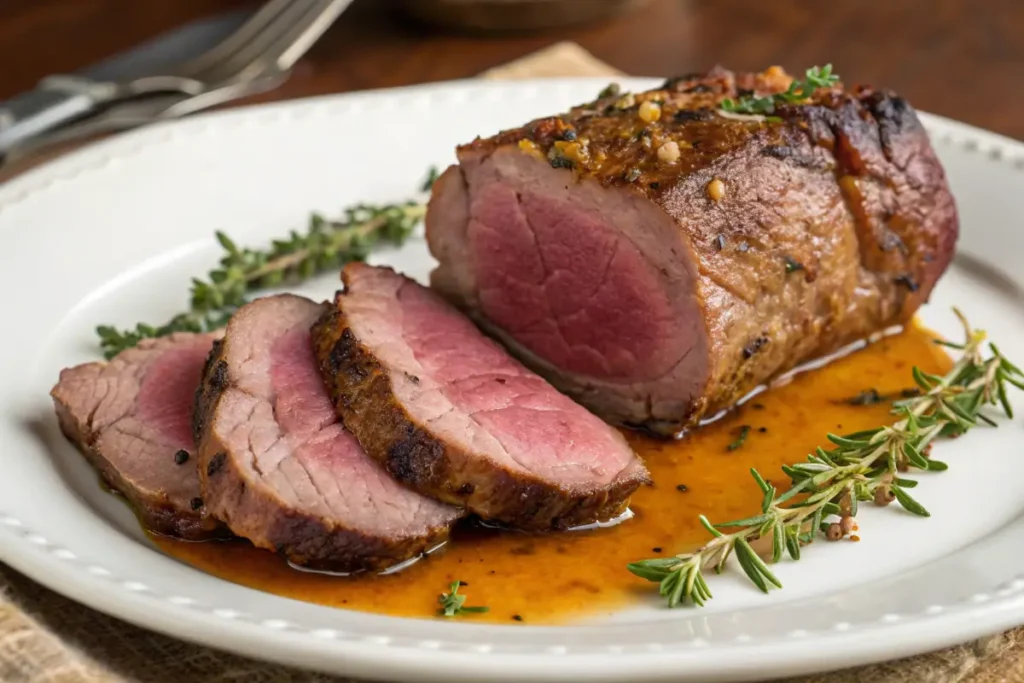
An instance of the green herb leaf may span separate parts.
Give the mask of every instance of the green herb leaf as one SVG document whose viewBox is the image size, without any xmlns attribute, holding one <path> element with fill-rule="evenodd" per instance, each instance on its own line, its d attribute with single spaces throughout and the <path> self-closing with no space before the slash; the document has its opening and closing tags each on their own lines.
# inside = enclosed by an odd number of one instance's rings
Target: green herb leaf
<svg viewBox="0 0 1024 683">
<path fill-rule="evenodd" d="M 148 338 L 165 336 L 177 332 L 205 332 L 221 328 L 236 310 L 247 302 L 249 295 L 259 290 L 287 283 L 298 283 L 320 273 L 338 268 L 347 262 L 364 260 L 371 249 L 385 243 L 401 246 L 425 213 L 424 202 L 411 202 L 378 206 L 358 205 L 347 209 L 339 220 L 329 221 L 313 213 L 304 235 L 293 231 L 287 240 L 274 240 L 266 250 L 240 248 L 225 232 L 217 231 L 214 236 L 224 252 L 217 267 L 208 273 L 207 280 L 192 279 L 189 311 L 178 314 L 162 325 L 139 323 L 133 328 L 121 330 L 109 325 L 101 325 L 95 328 L 103 355 L 108 359 Z M 436 179 L 436 168 L 427 176 L 430 184 Z"/>
<path fill-rule="evenodd" d="M 727 451 L 731 452 L 737 450 L 742 447 L 745 443 L 751 430 L 751 425 L 741 425 L 739 429 L 739 433 L 735 441 L 734 441 L 727 446 Z"/>
<path fill-rule="evenodd" d="M 804 80 L 794 80 L 785 92 L 761 97 L 753 95 L 747 95 L 735 100 L 731 98 L 725 98 L 719 103 L 719 108 L 728 112 L 749 115 L 770 115 L 775 113 L 777 105 L 801 103 L 809 98 L 818 88 L 830 88 L 839 80 L 838 76 L 833 74 L 831 64 L 827 64 L 823 67 L 812 67 L 806 71 Z"/>
<path fill-rule="evenodd" d="M 987 405 L 999 406 L 1008 417 L 1014 414 L 1003 383 L 1024 387 L 1024 374 L 992 345 L 990 357 L 983 356 L 984 332 L 972 329 L 959 311 L 953 309 L 965 327 L 965 343 L 949 346 L 963 351 L 948 373 L 940 377 L 913 367 L 913 379 L 923 392 L 904 391 L 893 409 L 895 424 L 844 435 L 828 434 L 833 449 L 818 448 L 805 462 L 785 465 L 781 468 L 793 484 L 781 494 L 755 470 L 750 470 L 759 491 L 761 514 L 749 518 L 713 524 L 702 514 L 698 519 L 713 537 L 694 552 L 672 558 L 658 558 L 628 565 L 631 572 L 656 582 L 672 607 L 688 600 L 698 607 L 711 597 L 700 569 L 708 563 L 719 573 L 732 553 L 751 582 L 763 592 L 781 584 L 749 542 L 773 533 L 771 562 L 778 562 L 785 550 L 794 561 L 801 557 L 801 543 L 811 543 L 817 533 L 827 533 L 831 524 L 824 519 L 831 515 L 857 516 L 858 501 L 872 501 L 878 491 L 891 490 L 899 505 L 912 514 L 928 518 L 929 512 L 907 492 L 919 482 L 900 476 L 905 469 L 943 471 L 948 465 L 923 455 L 936 438 L 958 436 L 982 424 L 996 424 L 980 411 Z"/>
<path fill-rule="evenodd" d="M 901 487 L 894 484 L 891 489 L 900 505 L 905 509 L 914 514 L 925 517 L 930 516 L 930 513 L 908 493 Z"/>
<path fill-rule="evenodd" d="M 466 583 L 457 580 L 450 583 L 449 592 L 440 594 L 438 598 L 441 607 L 438 611 L 439 614 L 446 617 L 453 617 L 465 613 L 484 613 L 489 611 L 489 607 L 479 606 L 465 606 L 466 596 L 459 593 L 459 589 Z"/>
<path fill-rule="evenodd" d="M 426 177 L 421 185 L 421 192 L 430 192 L 432 189 L 434 184 L 439 176 L 438 170 L 436 166 L 430 166 Z"/>
</svg>

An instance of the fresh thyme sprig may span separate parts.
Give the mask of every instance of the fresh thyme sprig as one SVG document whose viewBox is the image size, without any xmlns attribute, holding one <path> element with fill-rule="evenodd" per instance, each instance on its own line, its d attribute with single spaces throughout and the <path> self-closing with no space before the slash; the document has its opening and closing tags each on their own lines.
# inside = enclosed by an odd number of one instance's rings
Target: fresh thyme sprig
<svg viewBox="0 0 1024 683">
<path fill-rule="evenodd" d="M 439 595 L 438 600 L 442 607 L 438 610 L 439 614 L 446 617 L 453 617 L 463 613 L 485 613 L 489 611 L 489 608 L 485 606 L 465 606 L 466 596 L 458 592 L 461 586 L 468 585 L 461 581 L 456 580 L 451 583 L 449 589 L 450 592 Z"/>
<path fill-rule="evenodd" d="M 829 434 L 832 450 L 818 449 L 806 462 L 782 467 L 792 484 L 782 495 L 754 469 L 750 471 L 762 495 L 761 513 L 749 518 L 712 525 L 703 514 L 698 519 L 713 538 L 696 551 L 669 558 L 655 558 L 628 564 L 629 572 L 658 584 L 670 608 L 687 601 L 699 606 L 712 597 L 702 570 L 710 565 L 718 574 L 732 553 L 752 583 L 766 593 L 771 585 L 781 588 L 782 584 L 767 566 L 787 554 L 798 561 L 802 545 L 812 542 L 819 532 L 834 541 L 846 534 L 861 500 L 887 505 L 894 500 L 909 512 L 926 518 L 930 513 L 907 492 L 918 483 L 901 475 L 909 469 L 940 471 L 948 466 L 925 456 L 935 438 L 959 436 L 981 423 L 996 425 L 981 409 L 994 404 L 1012 419 L 1013 411 L 1007 396 L 1007 384 L 1024 389 L 1024 372 L 1008 360 L 993 343 L 988 344 L 989 355 L 985 355 L 985 332 L 971 328 L 964 316 L 954 309 L 965 330 L 965 341 L 961 344 L 937 341 L 962 353 L 948 374 L 939 377 L 913 368 L 913 378 L 922 393 L 894 403 L 893 413 L 901 418 L 890 426 L 840 436 Z M 750 544 L 760 539 L 772 548 L 767 563 Z M 840 522 L 826 521 L 836 515 Z"/>
<path fill-rule="evenodd" d="M 109 325 L 98 326 L 96 330 L 104 356 L 109 359 L 145 338 L 164 336 L 176 332 L 202 332 L 216 329 L 224 325 L 236 309 L 246 303 L 248 295 L 257 290 L 284 284 L 293 284 L 351 261 L 364 260 L 373 247 L 381 243 L 402 244 L 425 213 L 425 202 L 409 201 L 401 204 L 374 206 L 361 204 L 346 210 L 340 220 L 329 220 L 317 214 L 312 215 L 305 235 L 293 231 L 287 239 L 275 240 L 267 250 L 240 248 L 225 233 L 217 232 L 216 237 L 224 252 L 217 268 L 209 272 L 207 280 L 192 279 L 189 311 L 178 314 L 162 325 L 139 323 L 132 329 L 121 330 Z M 438 174 L 432 168 L 423 187 L 428 191 Z"/>
<path fill-rule="evenodd" d="M 804 80 L 794 80 L 785 92 L 761 97 L 747 95 L 735 100 L 731 98 L 724 98 L 718 106 L 724 111 L 736 114 L 753 115 L 771 115 L 775 113 L 776 104 L 797 103 L 807 99 L 819 88 L 826 88 L 830 87 L 839 80 L 838 76 L 832 73 L 832 64 L 827 64 L 823 67 L 814 66 L 806 70 Z"/>
</svg>

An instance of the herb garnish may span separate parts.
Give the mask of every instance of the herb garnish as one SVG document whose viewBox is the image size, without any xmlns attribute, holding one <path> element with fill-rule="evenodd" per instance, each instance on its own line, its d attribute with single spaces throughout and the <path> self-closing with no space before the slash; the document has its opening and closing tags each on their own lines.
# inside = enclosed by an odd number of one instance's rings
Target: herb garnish
<svg viewBox="0 0 1024 683">
<path fill-rule="evenodd" d="M 793 272 L 805 270 L 805 266 L 801 263 L 795 260 L 793 257 L 786 255 L 783 260 L 784 260 L 785 272 L 788 274 Z"/>
<path fill-rule="evenodd" d="M 449 589 L 450 592 L 441 594 L 438 598 L 441 607 L 438 611 L 439 614 L 446 617 L 453 617 L 463 613 L 485 613 L 489 611 L 489 608 L 485 606 L 465 606 L 466 596 L 458 592 L 461 586 L 468 585 L 461 581 L 456 580 L 451 583 Z"/>
<path fill-rule="evenodd" d="M 751 426 L 745 424 L 740 426 L 737 438 L 726 447 L 726 450 L 731 452 L 739 449 L 744 445 L 751 430 Z"/>
<path fill-rule="evenodd" d="M 905 399 L 920 395 L 920 389 L 916 388 L 909 388 L 896 392 L 888 394 L 883 394 L 874 388 L 869 388 L 839 402 L 855 406 L 862 406 L 875 404 L 901 398 Z"/>
<path fill-rule="evenodd" d="M 225 252 L 217 268 L 209 272 L 207 281 L 193 279 L 189 310 L 175 316 L 161 326 L 139 323 L 132 329 L 121 330 L 104 324 L 96 328 L 104 356 L 109 359 L 145 338 L 165 336 L 175 332 L 206 332 L 222 327 L 236 310 L 247 302 L 247 296 L 254 291 L 287 283 L 297 283 L 351 261 L 364 260 L 374 246 L 382 242 L 401 245 L 425 213 L 425 202 L 409 201 L 405 203 L 378 206 L 360 205 L 347 209 L 340 220 L 328 220 L 317 214 L 312 215 L 305 235 L 294 231 L 287 239 L 277 240 L 266 250 L 240 248 L 225 234 L 218 231 L 215 236 Z M 431 169 L 423 188 L 429 188 L 438 175 L 436 169 Z"/>
<path fill-rule="evenodd" d="M 841 436 L 827 435 L 834 447 L 827 451 L 820 447 L 802 463 L 782 467 L 792 484 L 782 495 L 754 469 L 749 470 L 762 494 L 761 515 L 713 525 L 703 514 L 698 519 L 713 538 L 696 551 L 671 557 L 647 559 L 628 565 L 629 572 L 658 584 L 670 608 L 687 601 L 699 606 L 712 597 L 702 572 L 707 565 L 719 573 L 733 552 L 750 581 L 763 591 L 783 586 L 750 544 L 759 538 L 771 541 L 770 563 L 776 563 L 786 551 L 794 561 L 800 558 L 801 546 L 813 541 L 818 532 L 834 540 L 847 532 L 861 500 L 886 505 L 894 500 L 909 512 L 926 518 L 930 513 L 906 491 L 918 483 L 899 475 L 910 469 L 941 471 L 948 466 L 924 455 L 935 438 L 960 436 L 981 423 L 996 425 L 981 409 L 990 404 L 1001 408 L 1008 418 L 1014 416 L 1005 385 L 1009 384 L 1024 390 L 1024 372 L 1004 357 L 994 344 L 988 343 L 989 355 L 985 356 L 985 332 L 971 328 L 961 312 L 954 310 L 964 327 L 965 341 L 961 344 L 940 341 L 936 342 L 963 352 L 946 376 L 935 376 L 913 367 L 912 375 L 922 394 L 893 403 L 893 413 L 901 418 L 892 425 Z M 840 516 L 840 523 L 824 521 L 831 516 Z"/>
<path fill-rule="evenodd" d="M 735 100 L 731 98 L 726 98 L 722 100 L 719 106 L 721 110 L 735 114 L 758 115 L 771 115 L 775 113 L 776 105 L 783 104 L 797 103 L 807 99 L 819 88 L 829 88 L 839 80 L 838 76 L 832 73 L 832 64 L 827 64 L 823 67 L 814 66 L 806 70 L 804 80 L 794 80 L 785 92 L 762 97 L 757 97 L 750 94 L 742 96 Z"/>
<path fill-rule="evenodd" d="M 422 192 L 429 192 L 432 190 L 433 186 L 440 174 L 436 166 L 431 166 L 428 170 L 427 175 L 420 188 Z"/>
</svg>

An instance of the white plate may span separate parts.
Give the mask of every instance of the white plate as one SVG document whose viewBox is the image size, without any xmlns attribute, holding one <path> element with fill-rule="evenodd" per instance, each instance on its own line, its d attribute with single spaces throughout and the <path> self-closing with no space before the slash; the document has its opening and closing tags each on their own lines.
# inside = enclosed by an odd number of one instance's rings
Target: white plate
<svg viewBox="0 0 1024 683">
<path fill-rule="evenodd" d="M 222 228 L 246 244 L 259 244 L 291 227 L 301 227 L 310 209 L 331 213 L 354 202 L 405 198 L 430 164 L 447 164 L 455 144 L 589 99 L 604 85 L 599 79 L 514 83 L 465 82 L 306 100 L 214 114 L 126 134 L 34 171 L 0 188 L 0 288 L 9 294 L 0 352 L 0 559 L 50 587 L 97 609 L 168 634 L 249 655 L 364 677 L 479 681 L 564 680 L 705 680 L 780 676 L 909 655 L 1024 623 L 1024 518 L 1021 419 L 940 446 L 951 471 L 925 479 L 915 493 L 934 514 L 924 521 L 886 509 L 863 512 L 871 531 L 860 544 L 835 544 L 777 568 L 786 589 L 764 596 L 738 578 L 715 577 L 715 600 L 703 609 L 663 610 L 657 599 L 612 618 L 563 627 L 501 626 L 432 619 L 402 619 L 326 608 L 269 595 L 212 578 L 159 553 L 146 541 L 126 507 L 97 488 L 95 475 L 58 433 L 47 393 L 62 367 L 96 357 L 93 325 L 163 319 L 181 309 L 189 276 L 205 273 L 217 255 L 211 233 Z M 954 188 L 963 224 L 958 258 L 921 314 L 927 324 L 951 335 L 958 332 L 948 307 L 959 304 L 1015 358 L 1024 358 L 1024 312 L 1019 264 L 1024 257 L 1024 145 L 931 115 L 924 118 Z M 432 264 L 421 240 L 379 257 L 422 279 Z M 326 277 L 307 288 L 322 297 L 334 290 L 336 278 Z M 635 80 L 626 87 L 647 88 L 655 81 Z"/>
</svg>

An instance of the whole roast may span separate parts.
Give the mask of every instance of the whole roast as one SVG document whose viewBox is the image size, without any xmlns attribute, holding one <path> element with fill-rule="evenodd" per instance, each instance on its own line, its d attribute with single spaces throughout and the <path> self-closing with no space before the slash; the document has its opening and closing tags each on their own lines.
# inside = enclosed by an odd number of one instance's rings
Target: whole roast
<svg viewBox="0 0 1024 683">
<path fill-rule="evenodd" d="M 840 84 L 818 89 L 805 101 L 777 106 L 769 115 L 743 116 L 721 109 L 722 100 L 784 92 L 793 79 L 776 67 L 759 74 L 737 74 L 721 69 L 671 80 L 653 90 L 632 95 L 608 91 L 591 102 L 457 148 L 457 161 L 436 182 L 426 219 L 429 247 L 439 263 L 431 278 L 431 286 L 469 314 L 529 366 L 608 421 L 671 433 L 729 406 L 757 386 L 798 365 L 912 318 L 951 260 L 958 233 L 957 213 L 943 170 L 912 107 L 895 94 L 866 87 L 846 89 Z"/>
</svg>

